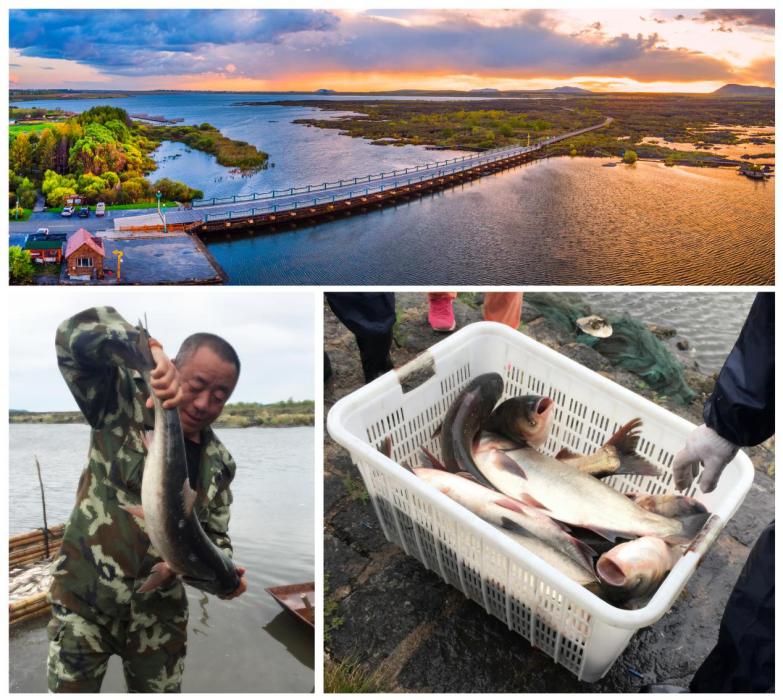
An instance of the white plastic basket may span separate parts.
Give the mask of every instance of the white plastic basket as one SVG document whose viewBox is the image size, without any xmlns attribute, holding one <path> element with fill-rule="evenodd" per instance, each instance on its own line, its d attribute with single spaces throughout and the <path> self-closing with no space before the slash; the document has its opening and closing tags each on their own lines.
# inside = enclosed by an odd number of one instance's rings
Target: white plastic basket
<svg viewBox="0 0 783 700">
<path fill-rule="evenodd" d="M 362 477 L 386 537 L 501 620 L 582 680 L 594 682 L 604 675 L 627 645 L 634 632 L 657 621 L 668 611 L 718 534 L 739 507 L 753 481 L 754 470 L 749 458 L 741 451 L 726 468 L 714 492 L 702 495 L 695 482 L 687 494 L 697 497 L 714 514 L 686 555 L 677 563 L 648 604 L 637 610 L 619 609 L 603 601 L 398 464 L 422 465 L 420 446 L 426 446 L 440 457 L 439 441 L 431 438 L 455 397 L 471 378 L 493 370 L 504 377 L 504 397 L 526 394 L 547 395 L 556 401 L 552 432 L 543 450 L 552 455 L 564 447 L 586 454 L 602 446 L 619 427 L 636 416 L 644 419 L 638 450 L 662 469 L 660 477 L 613 477 L 607 482 L 622 492 L 639 491 L 656 494 L 674 491 L 670 462 L 694 425 L 503 324 L 486 322 L 469 325 L 434 346 L 408 365 L 385 375 L 340 400 L 329 413 L 326 427 L 333 438 L 348 450 Z M 386 458 L 378 449 L 388 435 L 392 439 L 393 459 Z"/>
</svg>

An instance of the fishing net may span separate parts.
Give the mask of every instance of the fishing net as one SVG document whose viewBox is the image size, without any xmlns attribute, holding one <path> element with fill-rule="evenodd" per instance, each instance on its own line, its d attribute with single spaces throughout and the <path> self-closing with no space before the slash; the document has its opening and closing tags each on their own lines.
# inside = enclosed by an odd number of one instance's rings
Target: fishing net
<svg viewBox="0 0 783 700">
<path fill-rule="evenodd" d="M 675 359 L 663 343 L 643 324 L 624 313 L 619 315 L 601 314 L 612 326 L 613 332 L 609 338 L 598 338 L 580 331 L 575 323 L 577 319 L 592 314 L 590 308 L 576 293 L 527 293 L 524 302 L 533 307 L 546 318 L 575 336 L 576 341 L 592 347 L 614 364 L 639 376 L 653 389 L 663 395 L 671 397 L 684 404 L 691 403 L 696 393 L 688 387 L 684 378 L 681 364 Z"/>
</svg>

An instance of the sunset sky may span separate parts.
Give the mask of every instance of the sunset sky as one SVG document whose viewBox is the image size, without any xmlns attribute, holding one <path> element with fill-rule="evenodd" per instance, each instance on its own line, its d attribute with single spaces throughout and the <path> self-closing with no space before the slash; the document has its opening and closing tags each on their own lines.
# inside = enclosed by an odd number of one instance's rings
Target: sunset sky
<svg viewBox="0 0 783 700">
<path fill-rule="evenodd" d="M 570 85 L 598 91 L 664 91 L 709 92 L 728 82 L 774 86 L 774 10 L 765 10 L 389 10 L 242 10 L 11 10 L 10 15 L 10 87 L 15 88 L 125 89 L 132 90 L 168 89 L 270 91 L 331 89 L 341 91 L 376 91 L 400 89 L 536 89 Z"/>
</svg>

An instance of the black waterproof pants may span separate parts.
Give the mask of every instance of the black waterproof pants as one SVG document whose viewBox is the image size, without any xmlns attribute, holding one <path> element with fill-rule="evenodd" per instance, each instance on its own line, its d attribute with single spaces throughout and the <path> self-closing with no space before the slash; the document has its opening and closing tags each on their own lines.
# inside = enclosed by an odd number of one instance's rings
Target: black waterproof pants
<svg viewBox="0 0 783 700">
<path fill-rule="evenodd" d="M 720 625 L 717 644 L 693 677 L 690 686 L 691 692 L 774 692 L 774 615 L 775 611 L 774 596 L 775 583 L 774 548 L 774 536 L 775 526 L 773 521 L 762 533 L 754 546 L 731 594 Z"/>
</svg>

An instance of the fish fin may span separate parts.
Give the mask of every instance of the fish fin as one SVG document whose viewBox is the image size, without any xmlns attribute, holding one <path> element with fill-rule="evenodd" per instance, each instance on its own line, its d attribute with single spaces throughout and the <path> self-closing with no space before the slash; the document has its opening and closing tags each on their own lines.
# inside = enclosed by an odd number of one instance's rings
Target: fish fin
<svg viewBox="0 0 783 700">
<path fill-rule="evenodd" d="M 550 511 L 550 509 L 532 496 L 527 493 L 523 493 L 519 499 L 521 502 L 534 508 L 546 511 Z"/>
<path fill-rule="evenodd" d="M 555 455 L 555 459 L 560 460 L 564 460 L 580 458 L 584 456 L 579 454 L 572 451 L 567 448 L 563 448 Z"/>
<path fill-rule="evenodd" d="M 627 539 L 638 536 L 636 535 L 630 535 L 626 532 L 616 531 L 587 524 L 580 526 L 595 533 L 607 540 L 614 542 L 620 538 Z"/>
<path fill-rule="evenodd" d="M 149 576 L 137 590 L 137 592 L 143 593 L 148 592 L 157 588 L 168 580 L 170 577 L 162 572 L 162 568 L 166 564 L 163 562 L 159 562 L 152 567 L 152 568 Z"/>
<path fill-rule="evenodd" d="M 631 454 L 620 454 L 620 467 L 613 473 L 619 475 L 623 474 L 628 475 L 659 476 L 660 470 L 656 466 L 637 453 Z"/>
<path fill-rule="evenodd" d="M 443 427 L 443 423 L 440 423 L 433 433 L 431 437 L 432 441 L 433 440 L 437 438 L 441 435 Z"/>
<path fill-rule="evenodd" d="M 667 544 L 690 544 L 697 536 L 712 514 L 708 512 L 674 518 L 682 524 L 682 531 L 676 535 L 663 538 Z"/>
<path fill-rule="evenodd" d="M 516 522 L 508 518 L 501 517 L 501 527 L 510 531 L 530 536 L 531 534 L 528 530 Z"/>
<path fill-rule="evenodd" d="M 497 456 L 497 464 L 498 468 L 527 480 L 527 475 L 520 465 L 513 459 L 500 450 L 494 449 L 493 451 Z"/>
<path fill-rule="evenodd" d="M 526 509 L 522 503 L 514 499 L 508 497 L 504 497 L 493 502 L 500 507 L 519 513 L 524 514 L 526 513 Z"/>
<path fill-rule="evenodd" d="M 421 449 L 425 456 L 425 457 L 432 467 L 444 471 L 449 471 L 441 461 L 437 459 L 435 455 L 425 447 L 422 446 Z"/>
<path fill-rule="evenodd" d="M 380 444 L 379 451 L 387 457 L 391 459 L 392 455 L 392 440 L 391 436 L 386 436 Z"/>
<path fill-rule="evenodd" d="M 184 512 L 186 517 L 188 517 L 192 514 L 197 497 L 197 491 L 192 488 L 187 478 L 183 485 L 183 492 Z"/>
<path fill-rule="evenodd" d="M 145 518 L 142 505 L 125 505 L 119 507 L 134 516 L 141 519 Z"/>
<path fill-rule="evenodd" d="M 587 566 L 590 571 L 594 571 L 593 562 L 593 558 L 598 557 L 598 553 L 586 543 L 571 535 L 565 535 L 574 546 L 583 558 L 581 563 Z"/>
<path fill-rule="evenodd" d="M 475 483 L 479 483 L 479 482 L 473 475 L 468 472 L 464 471 L 459 471 L 461 472 L 457 472 L 457 475 L 461 477 L 469 480 Z"/>
<path fill-rule="evenodd" d="M 152 443 L 154 435 L 154 431 L 152 430 L 146 431 L 148 430 L 141 430 L 141 441 L 144 446 L 145 450 L 149 451 L 150 444 Z"/>
</svg>

